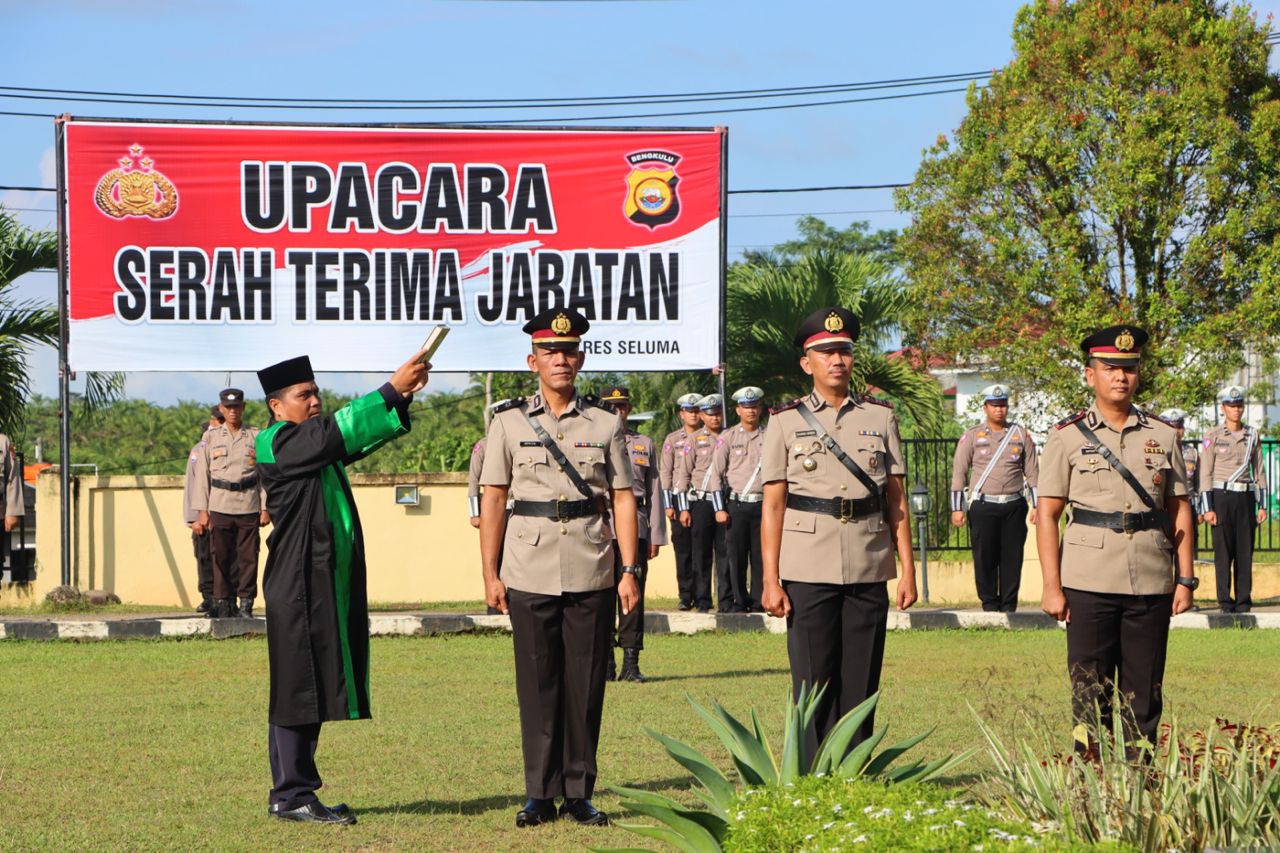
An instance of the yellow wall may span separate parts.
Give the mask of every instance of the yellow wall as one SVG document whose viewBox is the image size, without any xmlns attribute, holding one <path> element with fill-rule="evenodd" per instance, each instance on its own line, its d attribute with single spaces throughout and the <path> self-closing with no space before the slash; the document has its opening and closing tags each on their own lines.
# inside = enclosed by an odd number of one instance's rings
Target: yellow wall
<svg viewBox="0 0 1280 853">
<path fill-rule="evenodd" d="M 182 520 L 182 477 L 165 476 L 73 477 L 73 583 L 80 588 L 114 591 L 125 603 L 194 606 L 199 600 L 190 532 Z M 478 600 L 483 597 L 479 563 L 478 532 L 469 525 L 464 474 L 351 475 L 364 533 L 368 565 L 368 594 L 371 602 Z M 0 593 L 0 607 L 36 603 L 60 581 L 58 473 L 42 472 L 37 483 L 37 578 L 32 588 L 14 585 Z M 971 562 L 929 560 L 930 603 L 976 602 Z M 648 594 L 671 598 L 677 596 L 672 549 L 665 546 L 651 567 Z M 1029 534 L 1020 599 L 1028 605 L 1038 603 L 1042 587 L 1033 531 Z M 1280 566 L 1255 566 L 1254 599 L 1280 596 Z M 421 503 L 414 508 L 394 504 L 395 484 L 417 484 Z M 1197 566 L 1203 583 L 1196 597 L 1205 603 L 1214 601 L 1212 566 Z"/>
</svg>

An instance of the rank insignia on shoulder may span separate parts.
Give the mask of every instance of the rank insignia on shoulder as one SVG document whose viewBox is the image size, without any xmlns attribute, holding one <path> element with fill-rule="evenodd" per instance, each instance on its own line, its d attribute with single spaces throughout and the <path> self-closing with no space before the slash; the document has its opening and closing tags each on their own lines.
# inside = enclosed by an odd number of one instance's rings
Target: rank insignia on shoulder
<svg viewBox="0 0 1280 853">
<path fill-rule="evenodd" d="M 1084 418 L 1088 410 L 1086 409 L 1072 414 L 1061 420 L 1054 425 L 1055 429 L 1062 429 Z"/>
<path fill-rule="evenodd" d="M 803 398 L 797 398 L 789 402 L 781 404 L 770 409 L 770 414 L 777 414 L 784 411 L 798 407 L 803 402 Z"/>
<path fill-rule="evenodd" d="M 494 414 L 500 413 L 522 405 L 526 402 L 526 398 L 521 396 L 502 401 L 493 405 L 492 410 Z"/>
<path fill-rule="evenodd" d="M 893 408 L 893 404 L 887 400 L 883 400 L 870 395 L 862 395 L 861 400 L 865 402 L 885 407 L 891 409 Z"/>
</svg>

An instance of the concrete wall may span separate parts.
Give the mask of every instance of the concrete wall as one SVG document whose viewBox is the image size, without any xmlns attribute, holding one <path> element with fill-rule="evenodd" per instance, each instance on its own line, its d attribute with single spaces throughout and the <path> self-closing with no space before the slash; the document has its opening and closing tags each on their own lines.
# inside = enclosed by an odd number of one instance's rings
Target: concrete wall
<svg viewBox="0 0 1280 853">
<path fill-rule="evenodd" d="M 126 603 L 193 607 L 198 600 L 191 534 L 182 520 L 182 478 L 167 476 L 74 477 L 72 583 L 81 588 L 113 591 Z M 464 474 L 352 475 L 351 479 L 364 531 L 368 561 L 370 602 L 477 601 L 483 597 L 479 563 L 478 532 L 469 525 Z M 38 516 L 42 521 L 37 536 L 37 578 L 32 585 L 11 585 L 0 593 L 0 607 L 37 603 L 59 582 L 59 480 L 56 472 L 41 473 L 37 485 Z M 934 604 L 976 600 L 971 562 L 929 559 L 930 602 Z M 665 546 L 651 567 L 648 594 L 672 599 L 677 596 L 672 549 Z M 1020 597 L 1029 606 L 1038 603 L 1041 591 L 1040 571 L 1032 532 L 1029 536 Z M 1255 599 L 1280 596 L 1280 566 L 1255 566 Z M 421 503 L 414 508 L 395 504 L 393 487 L 398 484 L 418 485 Z M 1208 602 L 1214 600 L 1212 566 L 1198 566 L 1203 583 L 1197 597 Z"/>
</svg>

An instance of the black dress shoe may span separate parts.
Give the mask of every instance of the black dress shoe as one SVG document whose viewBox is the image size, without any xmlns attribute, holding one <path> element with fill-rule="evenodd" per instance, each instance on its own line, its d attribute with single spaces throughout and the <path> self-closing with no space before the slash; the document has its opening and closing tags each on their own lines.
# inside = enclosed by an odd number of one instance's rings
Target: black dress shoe
<svg viewBox="0 0 1280 853">
<path fill-rule="evenodd" d="M 279 804 L 272 804 L 269 808 L 269 815 L 281 820 L 299 822 L 315 822 L 344 825 L 351 825 L 357 822 L 354 814 L 348 809 L 343 813 L 335 812 L 316 800 L 294 809 L 288 810 L 281 809 Z"/>
<path fill-rule="evenodd" d="M 559 810 L 560 817 L 569 817 L 581 825 L 594 826 L 603 826 L 609 823 L 608 815 L 595 808 L 589 799 L 579 798 L 566 798 Z"/>
<path fill-rule="evenodd" d="M 678 608 L 681 611 L 688 611 L 694 609 L 693 603 L 689 602 L 680 602 Z"/>
<path fill-rule="evenodd" d="M 521 810 L 517 812 L 515 821 L 518 828 L 531 827 L 555 821 L 557 817 L 554 800 L 550 799 L 529 798 Z"/>
</svg>

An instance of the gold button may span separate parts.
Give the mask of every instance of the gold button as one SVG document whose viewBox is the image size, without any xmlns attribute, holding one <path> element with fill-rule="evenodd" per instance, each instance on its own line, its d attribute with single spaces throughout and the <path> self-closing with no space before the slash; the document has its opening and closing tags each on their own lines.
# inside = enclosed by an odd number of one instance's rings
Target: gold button
<svg viewBox="0 0 1280 853">
<path fill-rule="evenodd" d="M 837 431 L 841 429 L 841 425 L 840 424 L 836 424 L 835 428 Z"/>
<path fill-rule="evenodd" d="M 848 523 L 848 518 L 844 517 L 841 517 L 840 520 L 841 523 L 844 524 Z"/>
<path fill-rule="evenodd" d="M 518 539 L 522 539 L 523 537 L 523 533 L 521 532 L 522 533 L 518 533 L 517 537 Z"/>
<path fill-rule="evenodd" d="M 840 488 L 843 491 L 847 490 L 847 486 L 845 485 L 841 485 Z"/>
<path fill-rule="evenodd" d="M 798 520 L 795 521 L 795 526 L 800 526 L 800 523 L 802 523 Z"/>
<path fill-rule="evenodd" d="M 559 495 L 559 500 L 563 501 L 568 499 L 567 498 L 564 494 Z"/>
<path fill-rule="evenodd" d="M 533 462 L 533 458 L 532 457 L 528 457 L 527 459 L 527 463 L 530 464 L 534 463 Z"/>
<path fill-rule="evenodd" d="M 1124 506 L 1125 510 L 1127 510 L 1131 509 L 1131 503 L 1127 502 L 1126 502 Z"/>
<path fill-rule="evenodd" d="M 563 525 L 560 529 L 560 533 L 563 535 L 567 534 L 567 530 Z"/>
<path fill-rule="evenodd" d="M 557 436 L 556 436 L 558 440 L 562 440 L 565 438 L 564 437 L 563 433 L 557 433 Z"/>
</svg>

